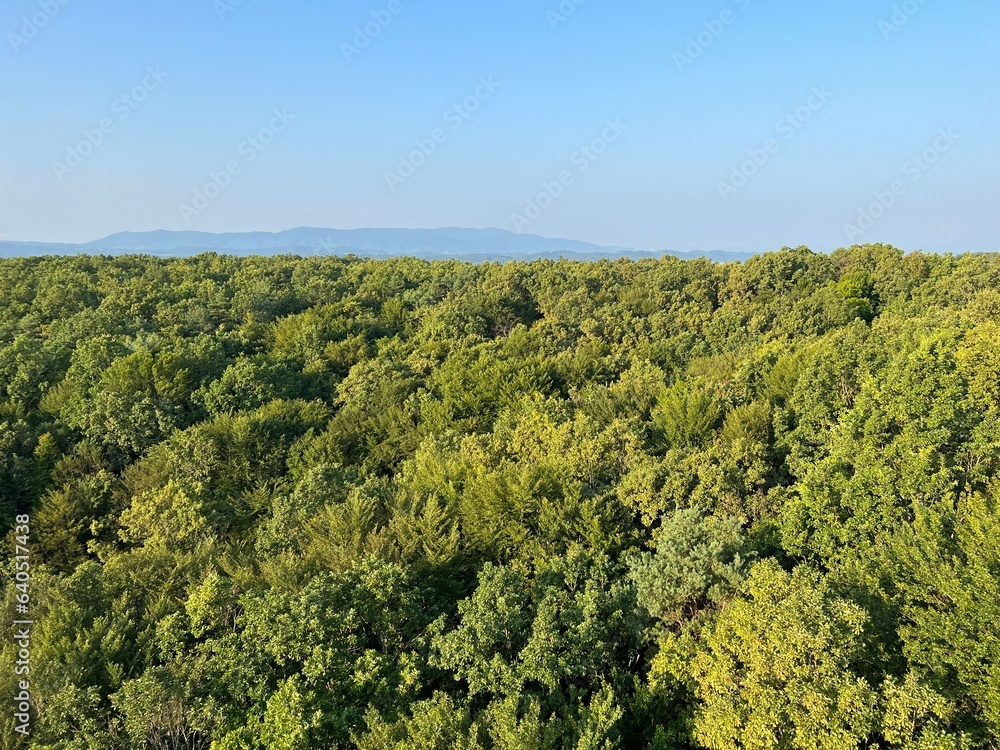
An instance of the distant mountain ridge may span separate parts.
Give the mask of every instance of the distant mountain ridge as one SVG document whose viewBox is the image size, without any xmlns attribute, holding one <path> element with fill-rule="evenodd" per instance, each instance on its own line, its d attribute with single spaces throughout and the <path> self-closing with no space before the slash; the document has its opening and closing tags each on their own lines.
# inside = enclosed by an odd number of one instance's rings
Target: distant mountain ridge
<svg viewBox="0 0 1000 750">
<path fill-rule="evenodd" d="M 101 254 L 107 255 L 140 254 L 185 258 L 205 251 L 244 256 L 287 254 L 310 255 L 355 255 L 374 258 L 409 256 L 430 259 L 456 259 L 476 262 L 557 258 L 588 260 L 607 258 L 657 258 L 668 255 L 686 258 L 705 257 L 718 261 L 745 260 L 751 253 L 724 252 L 696 253 L 638 251 L 630 248 L 598 245 L 581 241 L 550 238 L 495 229 L 444 228 L 438 229 L 327 229 L 303 227 L 275 233 L 253 232 L 215 234 L 202 232 L 157 230 L 149 232 L 121 232 L 93 242 L 78 244 L 0 241 L 0 257 L 18 257 L 46 255 Z"/>
</svg>

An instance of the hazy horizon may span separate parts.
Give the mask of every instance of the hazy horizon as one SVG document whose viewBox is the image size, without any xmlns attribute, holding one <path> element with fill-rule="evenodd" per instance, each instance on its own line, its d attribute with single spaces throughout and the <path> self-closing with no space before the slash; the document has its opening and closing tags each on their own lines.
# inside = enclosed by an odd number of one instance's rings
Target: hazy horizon
<svg viewBox="0 0 1000 750">
<path fill-rule="evenodd" d="M 518 233 L 503 227 L 380 227 L 365 226 L 347 228 L 343 227 L 312 227 L 299 226 L 273 230 L 237 230 L 216 232 L 190 229 L 179 229 L 175 230 L 158 228 L 143 230 L 124 230 L 78 242 L 66 242 L 41 239 L 25 239 L 0 236 L 0 242 L 49 245 L 71 245 L 82 246 L 91 245 L 119 235 L 150 235 L 164 232 L 174 234 L 189 232 L 201 234 L 209 234 L 219 237 L 231 235 L 270 235 L 275 236 L 305 230 L 344 232 L 446 232 L 450 231 L 489 232 L 499 231 L 522 234 L 526 237 L 537 237 L 544 240 L 591 244 L 598 248 L 614 248 L 645 253 L 687 253 L 710 252 L 756 254 L 779 250 L 787 246 L 750 249 L 740 249 L 720 247 L 702 251 L 694 248 L 673 247 L 651 248 L 636 248 L 623 245 L 604 245 L 583 239 L 530 232 Z"/>
</svg>

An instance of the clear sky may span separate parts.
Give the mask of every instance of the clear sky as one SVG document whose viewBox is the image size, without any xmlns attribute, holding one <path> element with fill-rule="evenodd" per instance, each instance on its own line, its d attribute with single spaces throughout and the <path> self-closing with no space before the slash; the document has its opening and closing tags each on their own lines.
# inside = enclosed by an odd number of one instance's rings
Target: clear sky
<svg viewBox="0 0 1000 750">
<path fill-rule="evenodd" d="M 82 242 L 125 230 L 275 231 L 295 227 L 494 227 L 650 250 L 765 250 L 805 244 L 821 251 L 868 240 L 933 251 L 1000 250 L 998 99 L 1000 5 L 995 0 L 681 1 L 543 0 L 354 0 L 169 0 L 5 0 L 0 7 L 0 231 L 7 239 Z"/>
</svg>

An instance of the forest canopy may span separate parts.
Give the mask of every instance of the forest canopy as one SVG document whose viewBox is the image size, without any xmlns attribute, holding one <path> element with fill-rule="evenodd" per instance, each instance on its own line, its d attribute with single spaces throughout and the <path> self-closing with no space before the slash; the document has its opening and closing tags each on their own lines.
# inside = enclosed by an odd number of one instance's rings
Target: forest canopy
<svg viewBox="0 0 1000 750">
<path fill-rule="evenodd" d="M 324 257 L 54 257 L 0 260 L 0 530 L 5 536 L 3 611 L 15 613 L 17 518 L 30 517 L 32 726 L 25 738 L 5 709 L 2 748 L 113 750 L 129 748 L 434 750 L 791 749 L 996 750 L 1000 727 L 1000 255 L 941 256 L 868 244 L 821 255 L 798 247 L 725 264 L 677 259 L 487 264 Z M 17 644 L 7 637 L 0 646 L 2 695 L 17 694 Z"/>
</svg>

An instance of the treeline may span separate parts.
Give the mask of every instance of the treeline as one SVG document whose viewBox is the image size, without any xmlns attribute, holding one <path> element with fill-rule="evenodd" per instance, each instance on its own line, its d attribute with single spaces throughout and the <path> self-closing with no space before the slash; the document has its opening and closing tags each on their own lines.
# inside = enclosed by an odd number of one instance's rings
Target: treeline
<svg viewBox="0 0 1000 750">
<path fill-rule="evenodd" d="M 25 743 L 6 710 L 3 747 L 87 750 L 141 748 L 430 750 L 672 748 L 971 750 L 997 748 L 1000 731 L 1000 510 L 994 490 L 1000 462 L 1000 255 L 935 256 L 864 245 L 826 255 L 792 248 L 735 264 L 677 260 L 484 264 L 343 258 L 43 258 L 0 261 L 0 523 L 5 534 L 4 612 L 15 612 L 15 515 L 30 513 L 33 721 Z M 0 640 L 0 692 L 15 695 L 16 643 Z"/>
</svg>

